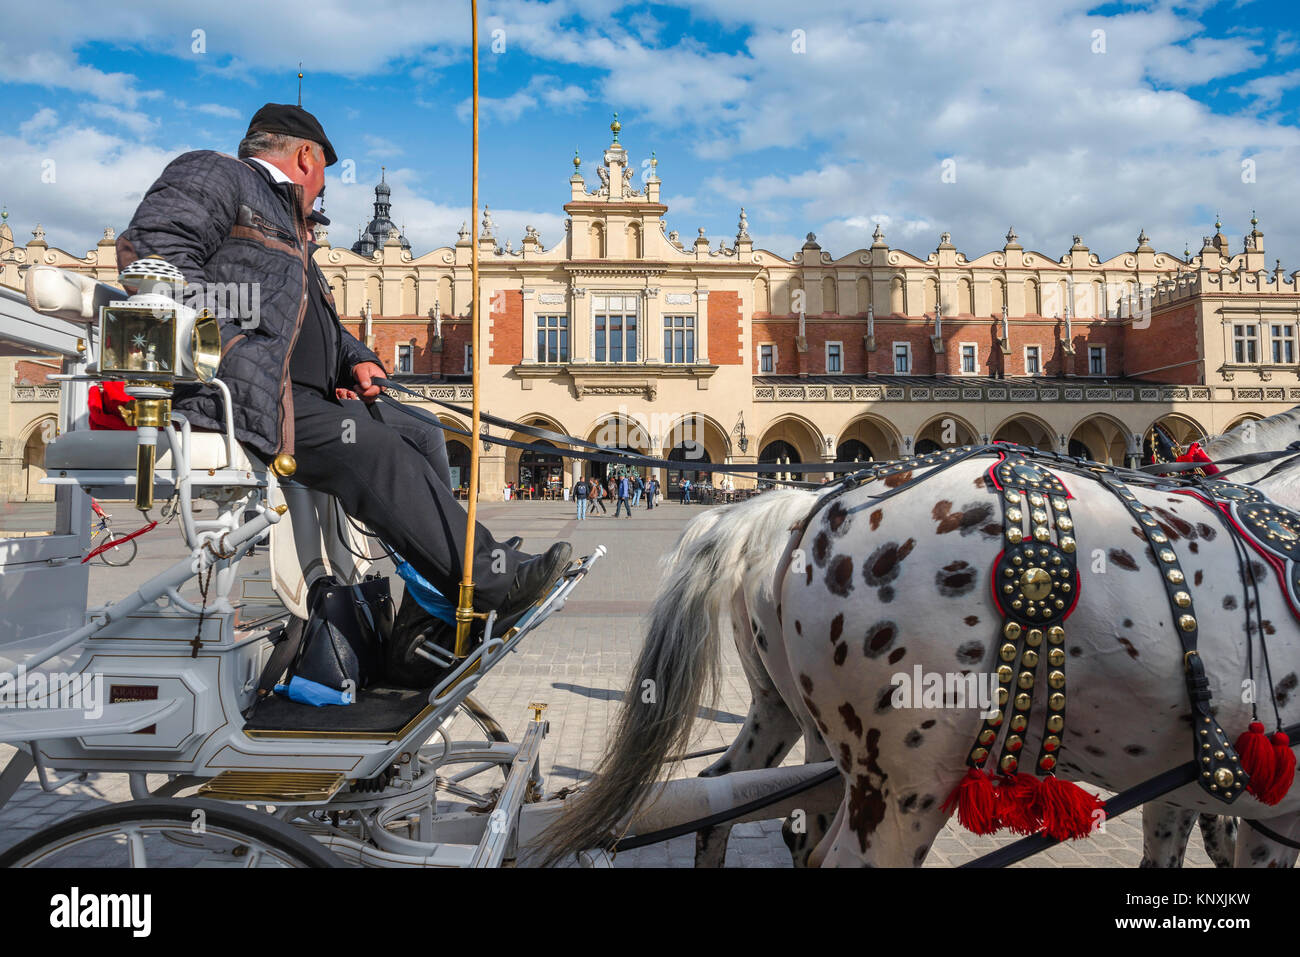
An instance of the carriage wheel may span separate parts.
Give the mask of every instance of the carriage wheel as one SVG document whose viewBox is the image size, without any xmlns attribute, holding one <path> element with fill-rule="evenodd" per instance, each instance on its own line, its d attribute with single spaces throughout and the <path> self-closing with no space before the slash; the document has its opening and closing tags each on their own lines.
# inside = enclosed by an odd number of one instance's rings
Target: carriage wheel
<svg viewBox="0 0 1300 957">
<path fill-rule="evenodd" d="M 115 804 L 62 820 L 0 854 L 0 867 L 190 867 L 194 866 L 265 867 L 343 867 L 343 862 L 289 824 L 268 814 L 233 805 L 198 799 L 177 800 L 151 799 Z"/>
</svg>

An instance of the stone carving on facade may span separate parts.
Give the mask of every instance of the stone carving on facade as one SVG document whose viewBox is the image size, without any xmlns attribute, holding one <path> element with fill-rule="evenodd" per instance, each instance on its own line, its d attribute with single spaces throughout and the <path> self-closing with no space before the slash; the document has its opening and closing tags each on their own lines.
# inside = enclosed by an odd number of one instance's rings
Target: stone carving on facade
<svg viewBox="0 0 1300 957">
<path fill-rule="evenodd" d="M 483 216 L 481 238 L 493 238 L 493 231 L 494 223 L 491 217 L 489 207 L 485 206 Z"/>
</svg>

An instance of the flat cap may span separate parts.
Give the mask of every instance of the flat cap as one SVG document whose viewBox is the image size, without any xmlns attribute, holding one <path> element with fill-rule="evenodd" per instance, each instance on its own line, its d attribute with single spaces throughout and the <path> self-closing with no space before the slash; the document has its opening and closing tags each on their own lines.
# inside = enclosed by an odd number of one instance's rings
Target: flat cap
<svg viewBox="0 0 1300 957">
<path fill-rule="evenodd" d="M 301 107 L 296 105 L 268 103 L 259 109 L 251 119 L 246 135 L 258 132 L 278 133 L 310 140 L 322 146 L 327 166 L 334 164 L 339 160 L 316 117 Z"/>
</svg>

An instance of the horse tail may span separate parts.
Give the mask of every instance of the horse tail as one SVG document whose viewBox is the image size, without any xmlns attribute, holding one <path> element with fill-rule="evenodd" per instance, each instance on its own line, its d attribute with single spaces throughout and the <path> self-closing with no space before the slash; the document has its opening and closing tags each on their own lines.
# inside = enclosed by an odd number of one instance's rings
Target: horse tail
<svg viewBox="0 0 1300 957">
<path fill-rule="evenodd" d="M 698 708 L 705 698 L 716 702 L 720 682 L 722 635 L 730 637 L 732 600 L 752 564 L 768 556 L 772 568 L 788 536 L 788 527 L 810 509 L 813 496 L 799 490 L 777 490 L 740 504 L 711 510 L 689 525 L 665 560 L 665 578 L 652 605 L 648 633 L 631 676 L 612 738 L 594 772 L 594 780 L 568 801 L 561 817 L 539 838 L 549 864 L 589 848 L 609 845 L 629 816 L 649 795 L 670 755 L 687 752 Z"/>
</svg>

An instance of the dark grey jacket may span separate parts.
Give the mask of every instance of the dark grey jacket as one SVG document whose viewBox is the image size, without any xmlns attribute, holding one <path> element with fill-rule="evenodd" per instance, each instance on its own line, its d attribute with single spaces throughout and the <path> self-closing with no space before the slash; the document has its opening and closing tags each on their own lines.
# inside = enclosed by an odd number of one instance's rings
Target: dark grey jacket
<svg viewBox="0 0 1300 957">
<path fill-rule="evenodd" d="M 330 312 L 337 315 L 332 294 L 312 256 L 311 230 L 301 214 L 301 186 L 276 182 L 260 164 L 212 151 L 193 151 L 172 160 L 145 195 L 130 224 L 117 241 L 118 266 L 155 255 L 178 267 L 190 284 L 202 284 L 207 309 L 221 321 L 222 355 L 218 376 L 232 391 L 236 437 L 267 457 L 294 450 L 294 410 L 288 363 L 308 306 L 307 281 L 321 282 Z M 224 417 L 219 390 L 210 387 L 178 386 L 175 407 L 200 428 L 223 429 Z M 343 329 L 341 367 L 347 374 L 359 362 L 380 363 L 378 357 Z M 230 306 L 257 301 L 256 314 Z M 249 284 L 241 296 L 231 284 Z"/>
</svg>

